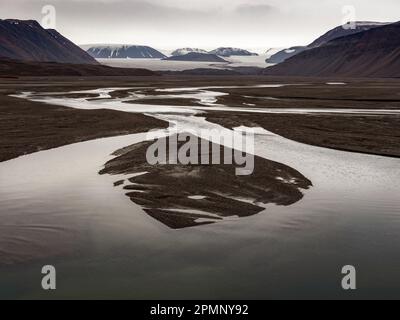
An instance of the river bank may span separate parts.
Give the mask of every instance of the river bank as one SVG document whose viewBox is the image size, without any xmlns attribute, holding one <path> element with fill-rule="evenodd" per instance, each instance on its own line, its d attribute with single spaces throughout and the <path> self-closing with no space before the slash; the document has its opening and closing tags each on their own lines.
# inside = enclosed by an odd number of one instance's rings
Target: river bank
<svg viewBox="0 0 400 320">
<path fill-rule="evenodd" d="M 76 77 L 3 79 L 0 84 L 0 116 L 2 123 L 0 130 L 0 161 L 8 160 L 21 155 L 80 141 L 104 137 L 147 131 L 153 128 L 164 128 L 168 125 L 145 115 L 106 110 L 79 110 L 18 99 L 8 96 L 22 91 L 47 92 L 64 92 L 94 89 L 101 87 L 133 87 L 143 95 L 143 99 L 135 98 L 133 103 L 137 104 L 159 106 L 168 105 L 184 107 L 201 107 L 203 102 L 181 93 L 173 97 L 167 97 L 172 92 L 158 90 L 163 89 L 193 87 L 207 87 L 208 92 L 221 92 L 215 98 L 215 104 L 230 108 L 229 112 L 208 110 L 207 119 L 228 127 L 244 125 L 255 125 L 300 142 L 342 150 L 390 156 L 400 156 L 400 114 L 380 115 L 346 114 L 346 109 L 359 110 L 400 110 L 400 97 L 397 91 L 399 80 L 393 79 L 377 79 L 367 80 L 347 79 L 345 83 L 337 80 L 306 78 L 230 77 L 103 77 L 80 78 Z M 273 110 L 282 110 L 286 108 L 292 113 L 266 114 L 244 112 L 255 108 Z M 295 114 L 296 109 L 314 110 L 329 110 L 324 114 Z M 127 94 L 122 91 L 111 93 L 113 97 L 122 97 Z M 329 109 L 343 110 L 343 114 L 330 114 Z"/>
<path fill-rule="evenodd" d="M 149 167 L 143 158 L 144 148 L 137 155 L 132 148 L 146 141 L 146 134 L 126 135 L 74 143 L 0 163 L 0 273 L 0 298 L 44 298 L 49 295 L 40 288 L 41 266 L 51 264 L 57 267 L 57 290 L 51 293 L 53 298 L 191 299 L 346 298 L 349 294 L 340 288 L 342 266 L 350 264 L 357 268 L 359 289 L 351 295 L 355 298 L 398 298 L 399 243 L 399 159 L 323 148 L 290 140 L 265 130 L 258 130 L 254 137 L 255 173 L 235 189 L 236 176 L 229 174 L 232 168 L 204 169 L 205 175 L 191 175 L 201 169 L 175 166 L 163 169 Z M 106 108 L 127 118 L 144 113 L 162 124 L 174 124 L 179 131 L 210 129 L 227 130 L 228 124 L 219 125 L 204 119 L 219 113 L 232 120 L 232 126 L 246 121 L 243 109 L 251 106 L 220 106 L 227 90 L 270 92 L 278 83 L 255 80 L 226 79 L 192 82 L 174 79 L 115 81 L 86 80 L 81 85 L 71 80 L 60 82 L 45 79 L 34 83 L 8 83 L 8 94 L 32 91 L 40 94 L 27 94 L 19 99 L 36 105 L 29 111 L 41 113 L 40 108 L 55 110 L 67 108 L 78 114 L 99 112 Z M 271 118 L 274 110 L 260 103 L 253 111 L 255 120 Z M 160 94 L 160 104 L 135 103 L 136 99 L 146 99 L 151 92 Z M 199 210 L 210 211 L 217 222 L 186 227 L 195 222 L 209 222 L 210 214 L 206 217 L 196 216 Z M 311 111 L 302 105 L 302 114 L 291 113 L 286 119 L 309 116 Z M 167 209 L 178 209 L 183 219 L 173 219 L 172 225 Z M 194 106 L 176 102 L 176 94 L 196 102 Z M 357 113 L 349 113 L 334 111 L 349 123 Z M 388 112 L 382 107 L 358 112 Z M 290 175 L 278 175 L 276 169 L 282 169 Z M 141 170 L 151 171 L 148 175 L 137 175 Z M 319 84 L 333 92 L 334 86 Z M 332 129 L 334 134 L 341 135 L 341 131 Z M 145 195 L 130 192 L 147 191 Z M 225 191 L 224 200 L 219 197 Z"/>
<path fill-rule="evenodd" d="M 73 143 L 107 137 L 143 132 L 153 129 L 168 127 L 167 123 L 139 114 L 131 114 L 110 110 L 78 110 L 66 107 L 49 105 L 11 97 L 4 93 L 0 92 L 0 161 L 5 161 L 16 157 Z"/>
</svg>

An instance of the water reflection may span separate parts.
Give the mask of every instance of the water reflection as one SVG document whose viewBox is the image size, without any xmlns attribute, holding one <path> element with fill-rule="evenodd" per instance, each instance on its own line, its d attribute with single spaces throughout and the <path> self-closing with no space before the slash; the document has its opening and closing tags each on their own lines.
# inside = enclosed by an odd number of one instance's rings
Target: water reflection
<svg viewBox="0 0 400 320">
<path fill-rule="evenodd" d="M 154 141 L 151 141 L 128 147 L 116 152 L 117 156 L 106 164 L 100 174 L 137 174 L 129 178 L 123 189 L 131 200 L 142 207 L 145 212 L 170 228 L 177 229 L 202 225 L 223 221 L 227 219 L 248 217 L 264 211 L 268 204 L 274 204 L 287 206 L 297 202 L 303 197 L 301 190 L 307 189 L 311 186 L 311 182 L 299 172 L 287 166 L 256 156 L 254 160 L 254 169 L 250 175 L 241 176 L 236 174 L 235 164 L 205 164 L 193 165 L 173 164 L 166 164 L 150 165 L 146 158 L 147 149 Z M 207 149 L 201 148 L 205 141 L 199 138 L 199 145 L 197 149 L 203 160 L 207 158 L 207 163 L 212 163 L 211 150 L 219 150 L 219 145 L 207 143 Z M 159 138 L 156 142 L 178 151 L 184 143 L 178 142 L 177 135 Z M 232 154 L 232 149 L 226 147 L 223 152 Z M 201 193 L 202 197 L 195 197 Z"/>
<path fill-rule="evenodd" d="M 127 180 L 131 175 L 98 175 L 103 165 L 114 158 L 110 154 L 115 150 L 143 141 L 144 137 L 137 135 L 96 140 L 32 154 L 0 164 L 0 261 L 13 264 L 12 268 L 0 266 L 0 298 L 47 298 L 39 286 L 40 268 L 43 264 L 54 263 L 61 277 L 54 298 L 100 298 L 179 299 L 348 298 L 348 294 L 340 289 L 341 269 L 344 264 L 354 264 L 359 272 L 360 288 L 351 295 L 356 298 L 399 298 L 400 240 L 400 160 L 396 159 L 325 149 L 294 142 L 266 132 L 256 135 L 256 155 L 293 168 L 312 181 L 313 187 L 306 191 L 303 199 L 289 206 L 268 205 L 266 214 L 255 214 L 244 219 L 225 219 L 221 222 L 175 231 L 151 217 L 121 192 L 121 186 L 113 187 L 113 182 Z M 174 106 L 175 114 L 157 115 L 165 120 L 179 122 L 183 129 L 208 126 L 201 118 L 178 114 L 179 107 Z M 98 108 L 100 103 L 81 103 L 68 99 L 61 99 L 58 103 L 75 107 Z M 140 107 L 108 101 L 100 107 L 136 109 Z M 193 201 L 204 201 L 204 192 L 189 195 Z M 158 106 L 148 106 L 146 111 L 156 113 Z"/>
</svg>

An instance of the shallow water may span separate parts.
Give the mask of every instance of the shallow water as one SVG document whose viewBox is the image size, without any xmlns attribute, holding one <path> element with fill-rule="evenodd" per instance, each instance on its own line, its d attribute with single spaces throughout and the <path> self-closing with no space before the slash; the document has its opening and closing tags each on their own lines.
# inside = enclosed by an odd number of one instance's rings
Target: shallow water
<svg viewBox="0 0 400 320">
<path fill-rule="evenodd" d="M 0 205 L 1 227 L 0 244 L 8 244 L 0 249 L 2 261 L 13 265 L 1 267 L 0 297 L 43 297 L 82 298 L 88 297 L 171 298 L 313 298 L 400 297 L 400 196 L 400 160 L 396 159 L 331 150 L 307 145 L 288 140 L 261 129 L 257 131 L 255 154 L 291 166 L 311 180 L 314 185 L 300 202 L 288 207 L 268 205 L 264 212 L 247 218 L 225 220 L 217 224 L 179 230 L 171 230 L 149 216 L 125 196 L 121 186 L 113 188 L 113 182 L 127 177 L 97 175 L 114 150 L 143 140 L 145 136 L 141 134 L 90 141 L 41 152 L 0 163 Z M 189 107 L 173 107 L 174 113 L 156 114 L 158 106 L 152 106 L 145 112 L 178 125 L 179 130 L 221 127 L 192 114 L 198 112 Z M 55 264 L 58 276 L 58 289 L 50 295 L 40 290 L 40 268 L 45 264 Z M 341 289 L 341 268 L 348 264 L 356 266 L 358 291 L 349 293 Z M 123 102 L 103 100 L 100 107 L 130 110 L 136 107 Z M 95 105 L 64 99 L 63 105 L 95 109 Z M 177 115 L 177 109 L 186 111 Z"/>
<path fill-rule="evenodd" d="M 358 115 L 400 115 L 400 110 L 396 109 L 374 109 L 370 108 L 366 109 L 359 108 L 355 109 L 349 108 L 271 108 L 265 107 L 261 108 L 247 107 L 242 108 L 225 106 L 217 103 L 218 97 L 228 95 L 227 93 L 215 91 L 219 89 L 252 88 L 272 88 L 290 86 L 295 84 L 264 84 L 266 85 L 244 86 L 218 86 L 178 88 L 158 89 L 155 91 L 168 93 L 162 96 L 142 94 L 142 88 L 105 88 L 81 91 L 72 91 L 67 94 L 97 94 L 97 98 L 65 98 L 60 92 L 50 93 L 52 92 L 40 93 L 25 92 L 13 96 L 40 102 L 71 107 L 81 109 L 98 109 L 101 102 L 101 107 L 121 111 L 141 113 L 176 113 L 194 114 L 209 110 L 216 111 L 241 112 L 269 114 L 267 113 L 277 114 L 335 114 Z M 176 98 L 195 99 L 203 106 L 180 106 L 168 105 L 168 100 Z M 134 102 L 138 100 L 155 99 L 164 99 L 167 103 L 160 105 L 137 103 Z M 117 90 L 126 90 L 128 93 L 128 97 L 111 99 L 110 92 Z M 276 98 L 265 97 L 266 100 Z"/>
</svg>

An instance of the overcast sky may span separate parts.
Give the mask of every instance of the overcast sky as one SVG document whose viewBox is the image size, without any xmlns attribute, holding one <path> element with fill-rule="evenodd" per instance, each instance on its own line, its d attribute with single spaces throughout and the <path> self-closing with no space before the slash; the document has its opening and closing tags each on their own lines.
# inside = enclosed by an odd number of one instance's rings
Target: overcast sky
<svg viewBox="0 0 400 320">
<path fill-rule="evenodd" d="M 140 44 L 149 45 L 159 49 L 170 49 L 187 46 L 208 49 L 221 46 L 233 46 L 251 49 L 258 48 L 282 47 L 308 44 L 332 27 L 342 24 L 345 15 L 342 11 L 344 6 L 352 5 L 356 8 L 356 20 L 389 21 L 400 21 L 400 0 L 197 0 L 44 0 L 0 0 L 0 18 L 35 19 L 42 22 L 42 7 L 49 3 L 56 8 L 56 29 L 77 44 L 108 43 L 123 44 Z"/>
</svg>

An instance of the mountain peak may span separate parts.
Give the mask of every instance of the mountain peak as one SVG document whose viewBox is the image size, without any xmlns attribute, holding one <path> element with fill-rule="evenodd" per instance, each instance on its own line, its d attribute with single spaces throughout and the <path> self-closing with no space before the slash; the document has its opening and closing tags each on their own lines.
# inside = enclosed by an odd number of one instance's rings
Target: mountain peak
<svg viewBox="0 0 400 320">
<path fill-rule="evenodd" d="M 0 36 L 1 42 L 0 53 L 0 57 L 8 58 L 16 60 L 48 62 L 70 63 L 83 64 L 97 64 L 97 61 L 91 57 L 83 50 L 78 47 L 55 30 L 42 28 L 38 22 L 34 20 L 27 20 L 7 19 L 5 20 L 0 20 Z"/>
<path fill-rule="evenodd" d="M 35 20 L 28 20 L 10 19 L 3 19 L 5 20 L 0 19 L 0 23 L 3 23 L 16 26 L 22 25 L 20 26 L 26 26 L 38 28 L 42 28 L 40 24 Z"/>
<path fill-rule="evenodd" d="M 384 26 L 391 23 L 380 22 L 368 21 L 355 21 L 353 22 L 348 22 L 354 24 L 354 28 L 346 28 L 347 24 L 342 25 L 334 28 L 330 30 L 323 35 L 307 46 L 308 48 L 312 48 L 317 47 L 330 41 L 343 36 L 347 36 L 356 33 L 368 30 L 374 28 Z"/>
<path fill-rule="evenodd" d="M 390 22 L 385 22 L 367 21 L 350 21 L 349 24 L 352 23 L 359 27 L 364 26 L 382 26 L 387 25 L 392 23 Z M 344 25 L 346 25 L 345 23 Z"/>
<path fill-rule="evenodd" d="M 228 47 L 221 47 L 219 48 L 218 48 L 209 52 L 210 54 L 214 54 L 225 57 L 236 56 L 257 56 L 258 54 L 250 52 L 246 50 L 240 48 Z"/>
<path fill-rule="evenodd" d="M 202 53 L 207 53 L 207 51 L 199 48 L 191 48 L 187 47 L 185 48 L 181 48 L 177 49 L 171 53 L 172 56 L 176 56 L 183 55 L 187 54 L 191 52 Z"/>
<path fill-rule="evenodd" d="M 334 39 L 319 46 L 305 50 L 305 51 L 275 66 L 270 67 L 264 70 L 264 74 L 270 75 L 291 76 L 334 76 L 365 77 L 399 77 L 400 73 L 400 23 L 393 23 L 370 28 L 364 31 L 354 33 Z"/>
<path fill-rule="evenodd" d="M 87 52 L 93 57 L 97 59 L 112 59 L 116 58 L 123 59 L 141 59 L 145 58 L 150 59 L 159 59 L 167 57 L 160 52 L 155 49 L 148 46 L 134 45 L 123 44 L 117 45 L 105 44 L 103 45 L 94 45 L 90 46 L 86 45 L 84 46 Z"/>
<path fill-rule="evenodd" d="M 353 22 L 348 22 L 353 24 L 355 28 L 347 28 L 345 24 L 334 28 L 326 32 L 326 33 L 319 37 L 307 46 L 298 46 L 289 48 L 282 50 L 268 58 L 265 62 L 276 64 L 281 63 L 288 59 L 309 49 L 316 48 L 321 46 L 333 40 L 368 30 L 374 28 L 385 26 L 391 24 L 385 22 L 363 21 L 355 21 Z"/>
</svg>

